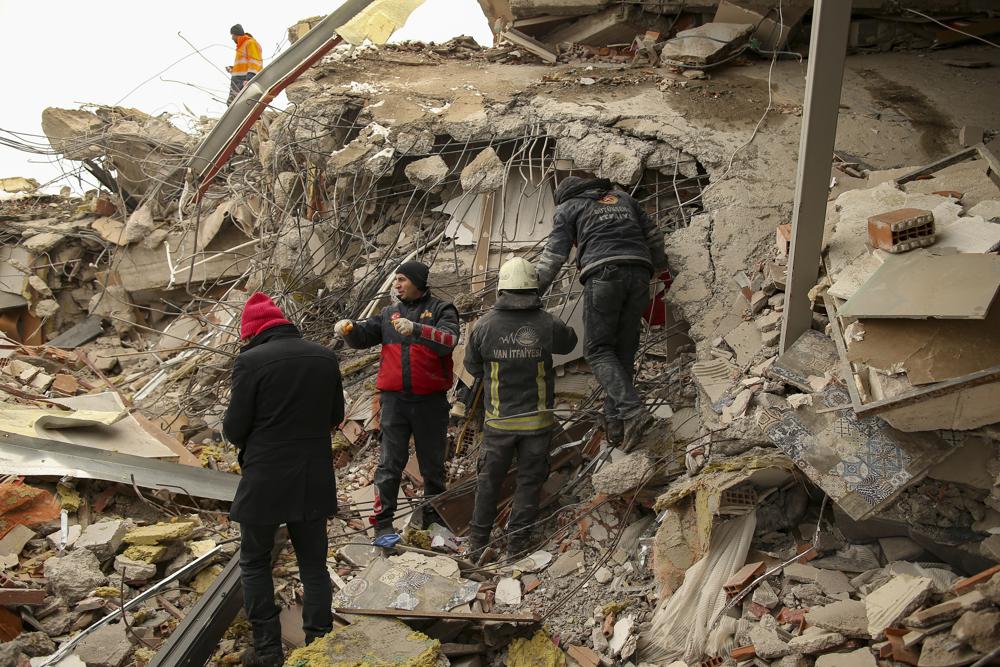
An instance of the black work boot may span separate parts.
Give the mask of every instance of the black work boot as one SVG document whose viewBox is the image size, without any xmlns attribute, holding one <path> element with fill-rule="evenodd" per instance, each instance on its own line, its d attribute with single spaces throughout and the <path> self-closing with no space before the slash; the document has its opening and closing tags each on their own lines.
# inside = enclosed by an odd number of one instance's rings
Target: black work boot
<svg viewBox="0 0 1000 667">
<path fill-rule="evenodd" d="M 281 627 L 278 617 L 267 621 L 251 622 L 253 639 L 253 648 L 248 650 L 244 655 L 242 661 L 245 667 L 280 667 L 285 663 L 281 641 Z"/>
<path fill-rule="evenodd" d="M 422 510 L 422 530 L 428 530 L 433 523 L 443 527 L 446 526 L 437 511 L 428 505 Z"/>
<path fill-rule="evenodd" d="M 529 535 L 519 535 L 514 536 L 509 539 L 506 554 L 506 560 L 511 563 L 515 562 L 530 554 L 532 545 Z"/>
<path fill-rule="evenodd" d="M 653 421 L 652 415 L 646 409 L 640 409 L 626 419 L 624 423 L 624 436 L 622 450 L 626 452 L 631 452 L 639 443 L 642 437 Z"/>
<path fill-rule="evenodd" d="M 613 446 L 619 446 L 622 444 L 624 437 L 624 422 L 619 419 L 609 419 L 605 418 L 605 436 L 608 443 Z"/>
<path fill-rule="evenodd" d="M 242 661 L 243 667 L 282 667 L 284 663 L 284 658 L 282 650 L 280 648 L 275 651 L 264 653 L 259 653 L 253 648 L 249 648 L 244 654 Z"/>
<path fill-rule="evenodd" d="M 475 564 L 479 564 L 484 555 L 487 550 L 489 543 L 489 537 L 474 536 L 470 536 L 469 546 L 464 556 L 465 559 Z"/>
</svg>

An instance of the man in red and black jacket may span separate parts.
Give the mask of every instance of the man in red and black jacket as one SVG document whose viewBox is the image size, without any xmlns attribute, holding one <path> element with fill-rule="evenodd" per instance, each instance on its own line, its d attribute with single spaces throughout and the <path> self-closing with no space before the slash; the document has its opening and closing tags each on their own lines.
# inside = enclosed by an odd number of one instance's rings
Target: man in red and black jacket
<svg viewBox="0 0 1000 667">
<path fill-rule="evenodd" d="M 374 482 L 376 489 L 374 516 L 370 518 L 378 537 L 395 532 L 392 525 L 401 476 L 409 455 L 409 440 L 413 437 L 421 475 L 424 481 L 424 498 L 428 499 L 446 490 L 444 467 L 449 406 L 445 395 L 453 384 L 452 353 L 459 339 L 459 317 L 455 305 L 432 296 L 427 286 L 429 267 L 417 261 L 407 261 L 397 269 L 392 287 L 399 302 L 382 309 L 379 315 L 357 322 L 341 320 L 334 329 L 352 348 L 366 348 L 381 344 L 381 356 L 376 385 L 381 394 L 381 455 Z M 424 505 L 423 524 L 425 528 L 439 519 L 429 505 Z"/>
</svg>

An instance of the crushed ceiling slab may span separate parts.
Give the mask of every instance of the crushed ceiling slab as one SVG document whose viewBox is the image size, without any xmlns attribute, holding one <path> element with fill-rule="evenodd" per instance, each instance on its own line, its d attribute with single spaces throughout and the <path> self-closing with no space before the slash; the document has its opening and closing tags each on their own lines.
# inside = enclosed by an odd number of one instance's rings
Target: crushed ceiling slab
<svg viewBox="0 0 1000 667">
<path fill-rule="evenodd" d="M 853 362 L 863 362 L 869 366 L 887 372 L 898 369 L 906 372 L 907 380 L 913 385 L 921 385 L 957 378 L 995 366 L 1000 366 L 1000 308 L 992 308 L 985 320 L 928 320 L 878 319 L 862 320 L 863 334 L 861 340 L 848 340 L 848 359 Z"/>
<path fill-rule="evenodd" d="M 709 23 L 698 27 L 678 32 L 676 36 L 665 43 L 660 54 L 664 60 L 678 62 L 690 65 L 706 65 L 723 58 L 744 43 L 747 37 L 754 28 L 753 24 L 735 23 Z"/>
<path fill-rule="evenodd" d="M 907 486 L 918 479 L 932 466 L 950 454 L 955 447 L 935 433 L 902 433 L 890 427 L 877 417 L 858 418 L 850 408 L 820 412 L 827 409 L 850 405 L 850 396 L 839 384 L 831 384 L 814 396 L 813 404 L 795 410 L 782 399 L 773 396 L 757 413 L 757 425 L 772 442 L 783 451 L 853 519 L 861 520 L 884 508 Z"/>
<path fill-rule="evenodd" d="M 839 310 L 841 317 L 876 318 L 935 318 L 984 319 L 1000 286 L 1000 257 L 986 254 L 960 254 L 937 256 L 925 251 L 915 251 L 902 255 L 887 257 L 885 262 L 859 290 Z"/>
</svg>

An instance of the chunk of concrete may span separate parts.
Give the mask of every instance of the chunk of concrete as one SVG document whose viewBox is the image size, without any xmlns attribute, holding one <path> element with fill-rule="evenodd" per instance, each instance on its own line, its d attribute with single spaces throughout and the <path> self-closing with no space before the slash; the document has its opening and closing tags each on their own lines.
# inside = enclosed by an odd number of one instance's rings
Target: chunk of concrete
<svg viewBox="0 0 1000 667">
<path fill-rule="evenodd" d="M 495 600 L 497 604 L 502 605 L 512 606 L 520 604 L 522 598 L 521 585 L 517 579 L 506 577 L 498 581 L 495 593 Z"/>
<path fill-rule="evenodd" d="M 806 613 L 805 618 L 811 625 L 830 631 L 839 633 L 847 637 L 858 638 L 869 638 L 866 606 L 863 601 L 849 600 L 843 600 L 819 607 L 812 608 Z"/>
<path fill-rule="evenodd" d="M 958 667 L 972 663 L 982 655 L 973 649 L 954 640 L 950 633 L 942 632 L 925 637 L 922 645 L 918 662 L 918 667 Z"/>
<path fill-rule="evenodd" d="M 761 617 L 761 622 L 751 629 L 749 635 L 750 640 L 754 647 L 756 656 L 764 660 L 772 660 L 790 655 L 793 651 L 789 645 L 777 634 L 777 624 L 774 617 L 766 614 Z"/>
<path fill-rule="evenodd" d="M 793 582 L 816 583 L 828 597 L 844 593 L 849 593 L 855 590 L 844 573 L 834 570 L 825 570 L 798 563 L 794 563 L 783 568 L 784 576 Z"/>
<path fill-rule="evenodd" d="M 874 639 L 879 639 L 886 627 L 894 624 L 924 602 L 930 593 L 933 582 L 929 577 L 917 577 L 902 574 L 894 576 L 891 580 L 868 595 L 865 600 L 869 635 Z"/>
<path fill-rule="evenodd" d="M 548 570 L 548 574 L 553 578 L 560 578 L 573 573 L 583 568 L 585 563 L 583 551 L 578 549 L 570 549 L 563 553 Z"/>
<path fill-rule="evenodd" d="M 690 65 L 702 65 L 714 62 L 725 55 L 736 45 L 743 42 L 754 28 L 753 24 L 711 22 L 698 27 L 678 32 L 676 36 L 665 43 L 661 51 L 661 56 L 664 60 L 675 61 Z"/>
<path fill-rule="evenodd" d="M 883 552 L 886 562 L 903 561 L 916 561 L 921 559 L 926 551 L 917 543 L 907 537 L 886 537 L 878 540 Z"/>
<path fill-rule="evenodd" d="M 809 655 L 823 653 L 837 647 L 845 642 L 845 637 L 841 634 L 837 632 L 831 632 L 813 627 L 806 630 L 802 635 L 792 638 L 787 644 L 794 652 Z"/>
<path fill-rule="evenodd" d="M 75 545 L 82 533 L 83 529 L 79 524 L 69 525 L 66 532 L 65 541 L 63 545 L 63 537 L 62 530 L 58 530 L 47 536 L 47 541 L 51 544 L 53 548 L 57 550 L 61 548 L 70 548 Z"/>
<path fill-rule="evenodd" d="M 155 576 L 157 571 L 157 566 L 154 564 L 128 558 L 123 555 L 119 555 L 115 558 L 114 565 L 114 570 L 123 577 L 126 583 L 137 585 L 145 583 Z"/>
<path fill-rule="evenodd" d="M 654 471 L 655 463 L 651 456 L 645 451 L 637 451 L 629 454 L 618 461 L 607 463 L 592 475 L 592 484 L 597 493 L 613 496 L 625 494 L 637 488 Z"/>
<path fill-rule="evenodd" d="M 626 185 L 632 185 L 639 181 L 644 169 L 644 161 L 642 155 L 631 149 L 627 145 L 611 144 L 606 147 L 599 170 L 600 176 L 608 179 L 615 183 Z"/>
<path fill-rule="evenodd" d="M 460 178 L 463 192 L 474 193 L 483 193 L 493 191 L 502 187 L 506 177 L 504 164 L 500 160 L 493 148 L 489 147 L 483 150 L 468 164 L 463 168 Z"/>
<path fill-rule="evenodd" d="M 178 540 L 184 539 L 191 535 L 195 527 L 194 522 L 178 522 L 176 523 L 159 523 L 134 529 L 125 534 L 124 542 L 134 545 L 155 545 L 165 541 Z"/>
<path fill-rule="evenodd" d="M 609 650 L 614 655 L 619 655 L 632 633 L 635 622 L 635 617 L 630 615 L 622 618 L 615 623 L 612 636 L 609 642 Z"/>
<path fill-rule="evenodd" d="M 921 628 L 929 628 L 958 618 L 965 613 L 982 609 L 990 606 L 990 602 L 980 590 L 974 590 L 957 597 L 919 611 L 906 618 L 905 622 L 908 627 Z"/>
<path fill-rule="evenodd" d="M 297 649 L 289 655 L 285 664 L 338 664 L 351 665 L 370 664 L 374 655 L 385 664 L 412 665 L 440 665 L 440 642 L 432 639 L 397 620 L 365 617 L 346 626 L 340 627 L 306 647 Z"/>
<path fill-rule="evenodd" d="M 870 649 L 866 647 L 864 647 L 848 653 L 833 653 L 817 657 L 815 667 L 877 667 L 877 663 Z"/>
<path fill-rule="evenodd" d="M 611 582 L 613 578 L 613 573 L 606 567 L 602 567 L 597 570 L 595 574 L 595 578 L 599 584 L 605 585 Z"/>
<path fill-rule="evenodd" d="M 407 164 L 404 170 L 404 174 L 411 184 L 422 190 L 431 190 L 445 180 L 449 170 L 447 165 L 439 155 L 435 155 Z"/>
<path fill-rule="evenodd" d="M 77 540 L 75 545 L 76 549 L 86 549 L 92 552 L 102 562 L 110 559 L 116 554 L 122 543 L 129 526 L 128 522 L 124 520 L 108 520 L 89 525 Z"/>
<path fill-rule="evenodd" d="M 60 557 L 52 557 L 44 562 L 44 574 L 50 591 L 71 603 L 74 603 L 86 597 L 96 588 L 104 584 L 108 580 L 100 568 L 100 563 L 94 554 L 87 550 L 74 550 Z"/>
<path fill-rule="evenodd" d="M 1000 645 L 1000 611 L 970 611 L 963 614 L 951 629 L 952 636 L 970 646 L 978 652 L 985 653 L 992 650 Z"/>
<path fill-rule="evenodd" d="M 756 603 L 769 609 L 776 607 L 780 601 L 778 595 L 767 581 L 762 581 L 754 591 L 752 597 L 752 602 Z"/>
<path fill-rule="evenodd" d="M 101 156 L 103 152 L 95 142 L 102 137 L 105 122 L 95 114 L 89 111 L 54 108 L 43 109 L 41 126 L 52 147 L 69 159 L 74 160 L 94 159 Z"/>
<path fill-rule="evenodd" d="M 127 661 L 133 650 L 133 646 L 130 642 L 123 624 L 114 624 L 108 623 L 98 628 L 79 642 L 74 650 L 75 655 L 83 660 L 88 667 L 120 667 Z"/>
</svg>

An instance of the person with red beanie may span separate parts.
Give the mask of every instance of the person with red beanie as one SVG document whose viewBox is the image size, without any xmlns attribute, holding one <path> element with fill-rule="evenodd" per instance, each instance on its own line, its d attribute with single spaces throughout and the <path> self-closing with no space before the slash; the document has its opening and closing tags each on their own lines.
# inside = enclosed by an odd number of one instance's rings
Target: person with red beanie
<svg viewBox="0 0 1000 667">
<path fill-rule="evenodd" d="M 242 475 L 229 516 L 241 526 L 240 566 L 245 610 L 253 632 L 253 650 L 243 657 L 244 664 L 259 667 L 281 666 L 284 661 L 278 608 L 274 601 L 271 555 L 278 526 L 287 524 L 304 589 L 303 624 L 307 644 L 332 630 L 332 592 L 326 565 L 328 545 L 326 519 L 337 512 L 336 489 L 330 431 L 341 423 L 345 414 L 341 375 L 336 355 L 325 347 L 306 340 L 267 295 L 257 292 L 246 302 L 241 319 L 241 337 L 244 343 L 233 367 L 230 402 L 223 423 L 224 434 L 238 449 Z"/>
</svg>

